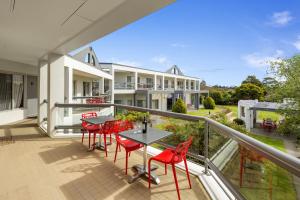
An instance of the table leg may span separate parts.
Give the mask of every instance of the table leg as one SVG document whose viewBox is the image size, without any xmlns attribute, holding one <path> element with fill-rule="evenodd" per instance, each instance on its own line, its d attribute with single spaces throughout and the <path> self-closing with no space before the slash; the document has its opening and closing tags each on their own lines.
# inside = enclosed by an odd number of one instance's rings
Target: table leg
<svg viewBox="0 0 300 200">
<path fill-rule="evenodd" d="M 97 143 L 96 141 L 95 147 L 96 149 L 101 150 L 105 150 L 104 144 L 102 144 L 101 139 L 101 135 L 99 135 L 99 139 Z M 111 145 L 111 143 L 109 142 L 107 142 L 107 145 Z M 108 148 L 107 150 L 109 151 Z"/>
<path fill-rule="evenodd" d="M 138 164 L 133 166 L 133 171 L 134 169 L 135 173 L 132 177 L 131 176 L 128 182 L 131 183 L 132 183 L 142 176 L 148 177 L 147 159 L 147 147 L 145 144 L 143 152 L 143 165 Z M 160 182 L 160 180 L 157 175 L 156 175 L 154 171 L 159 167 L 155 165 L 152 165 L 150 171 L 151 169 L 151 178 L 155 184 L 159 184 Z"/>
</svg>

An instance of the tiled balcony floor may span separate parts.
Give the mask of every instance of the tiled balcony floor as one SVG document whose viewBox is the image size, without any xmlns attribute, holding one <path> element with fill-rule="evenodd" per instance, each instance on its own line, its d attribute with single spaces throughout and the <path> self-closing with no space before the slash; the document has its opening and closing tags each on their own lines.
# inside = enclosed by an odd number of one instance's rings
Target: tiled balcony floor
<svg viewBox="0 0 300 200">
<path fill-rule="evenodd" d="M 108 147 L 110 150 L 107 158 L 104 157 L 104 152 L 100 151 L 88 152 L 86 145 L 81 144 L 81 141 L 77 139 L 52 139 L 42 135 L 38 127 L 34 127 L 35 120 L 26 120 L 24 122 L 8 126 L 0 126 L 0 169 L 0 199 L 10 200 L 22 199 L 20 200 L 41 199 L 58 200 L 65 199 L 69 200 L 90 199 L 141 199 L 145 200 L 150 199 L 177 199 L 177 195 L 174 182 L 171 168 L 169 166 L 168 175 L 164 176 L 164 171 L 161 165 L 157 172 L 161 180 L 161 184 L 157 186 L 154 184 L 151 190 L 148 189 L 146 180 L 141 179 L 131 185 L 127 183 L 128 176 L 124 174 L 125 158 L 124 150 L 118 154 L 118 159 L 115 165 L 113 162 L 114 150 L 114 145 Z M 188 189 L 188 183 L 185 174 L 177 168 L 177 173 L 181 190 L 181 195 L 182 199 L 209 199 L 208 195 L 200 182 L 196 177 L 192 176 L 192 189 Z M 142 157 L 140 152 L 133 153 L 129 159 L 129 166 L 142 162 Z M 7 138 L 12 135 L 15 142 L 11 142 L 7 140 L 3 140 L 3 135 Z M 133 174 L 129 168 L 129 175 Z"/>
</svg>

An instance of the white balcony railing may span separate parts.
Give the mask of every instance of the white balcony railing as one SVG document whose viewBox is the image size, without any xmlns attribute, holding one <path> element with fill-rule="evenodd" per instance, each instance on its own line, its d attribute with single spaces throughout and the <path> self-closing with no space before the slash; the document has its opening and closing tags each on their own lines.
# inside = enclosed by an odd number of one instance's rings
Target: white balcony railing
<svg viewBox="0 0 300 200">
<path fill-rule="evenodd" d="M 114 84 L 114 88 L 117 89 L 125 90 L 128 89 L 134 89 L 135 85 L 134 83 L 130 82 L 115 82 Z"/>
</svg>

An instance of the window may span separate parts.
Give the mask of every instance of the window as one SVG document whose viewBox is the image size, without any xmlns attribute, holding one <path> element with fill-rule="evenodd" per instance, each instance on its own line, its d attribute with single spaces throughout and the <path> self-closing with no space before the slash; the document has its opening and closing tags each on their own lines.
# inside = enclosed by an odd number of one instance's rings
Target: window
<svg viewBox="0 0 300 200">
<path fill-rule="evenodd" d="M 4 74 L 0 73 L 0 111 L 13 109 L 15 108 L 19 108 L 23 107 L 24 95 L 24 76 L 22 75 L 18 75 Z"/>
<path fill-rule="evenodd" d="M 127 83 L 132 83 L 132 77 L 131 76 L 127 76 Z"/>
<path fill-rule="evenodd" d="M 92 96 L 100 96 L 100 92 L 99 81 L 93 81 L 92 84 Z"/>
<path fill-rule="evenodd" d="M 152 100 L 152 109 L 159 109 L 159 101 L 157 98 L 156 100 Z"/>
<path fill-rule="evenodd" d="M 74 97 L 77 96 L 77 81 L 75 80 L 73 80 L 73 95 Z"/>
<path fill-rule="evenodd" d="M 245 107 L 241 106 L 241 113 L 240 113 L 242 117 L 245 117 Z"/>
<path fill-rule="evenodd" d="M 24 87 L 24 79 L 22 75 L 13 75 L 12 78 L 13 78 L 12 85 L 12 108 L 19 108 L 23 107 L 23 103 Z"/>
<path fill-rule="evenodd" d="M 146 107 L 145 102 L 145 100 L 137 100 L 137 107 Z"/>
<path fill-rule="evenodd" d="M 114 103 L 117 104 L 122 104 L 122 100 L 114 100 Z"/>
<path fill-rule="evenodd" d="M 147 88 L 153 87 L 153 79 L 151 78 L 146 78 L 147 87 L 149 87 Z"/>
<path fill-rule="evenodd" d="M 12 75 L 4 74 L 0 74 L 0 111 L 11 109 L 12 101 Z"/>
<path fill-rule="evenodd" d="M 166 88 L 170 87 L 168 85 L 168 80 L 164 80 L 164 87 Z"/>
<path fill-rule="evenodd" d="M 90 96 L 90 83 L 88 82 L 83 82 L 83 96 Z"/>
<path fill-rule="evenodd" d="M 190 82 L 186 81 L 186 89 L 189 89 L 189 83 Z"/>
<path fill-rule="evenodd" d="M 130 99 L 127 100 L 127 105 L 133 106 L 132 105 L 132 100 Z"/>
</svg>

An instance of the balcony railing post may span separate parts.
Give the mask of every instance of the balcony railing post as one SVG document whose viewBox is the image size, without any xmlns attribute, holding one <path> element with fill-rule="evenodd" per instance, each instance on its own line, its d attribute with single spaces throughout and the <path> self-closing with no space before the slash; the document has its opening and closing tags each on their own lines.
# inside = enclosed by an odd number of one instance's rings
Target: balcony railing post
<svg viewBox="0 0 300 200">
<path fill-rule="evenodd" d="M 208 142 L 209 138 L 209 124 L 207 120 L 205 123 L 204 141 L 204 150 L 205 164 L 204 162 L 205 168 L 204 172 L 207 176 L 208 174 L 208 159 L 209 161 L 208 154 L 208 150 L 209 146 L 208 148 L 209 144 Z"/>
</svg>

